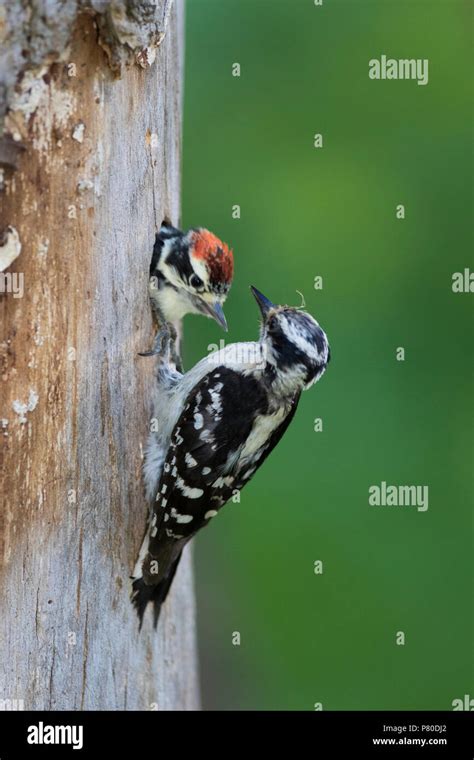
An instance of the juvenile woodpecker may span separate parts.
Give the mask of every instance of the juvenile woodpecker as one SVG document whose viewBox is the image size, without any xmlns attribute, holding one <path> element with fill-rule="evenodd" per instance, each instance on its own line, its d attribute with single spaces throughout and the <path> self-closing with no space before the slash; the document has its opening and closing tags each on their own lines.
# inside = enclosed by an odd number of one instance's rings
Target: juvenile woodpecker
<svg viewBox="0 0 474 760">
<path fill-rule="evenodd" d="M 207 525 L 231 496 L 248 482 L 284 434 L 295 413 L 301 393 L 315 383 L 324 373 L 330 358 L 329 344 L 324 332 L 312 316 L 296 308 L 274 305 L 256 289 L 251 288 L 262 314 L 260 338 L 257 342 L 232 344 L 205 358 L 184 375 L 177 375 L 168 394 L 156 394 L 154 415 L 164 423 L 162 429 L 150 436 L 145 460 L 144 473 L 148 497 L 153 504 L 148 529 L 134 570 L 132 598 L 141 622 L 148 602 L 154 603 L 155 625 L 174 576 L 183 548 L 199 529 Z"/>
<path fill-rule="evenodd" d="M 149 295 L 159 326 L 152 350 L 141 354 L 147 356 L 158 354 L 163 348 L 165 342 L 170 336 L 171 342 L 171 359 L 181 371 L 180 351 L 181 325 L 183 317 L 189 313 L 200 314 L 215 319 L 223 329 L 227 331 L 227 324 L 222 306 L 228 294 L 233 279 L 233 254 L 226 244 L 205 228 L 193 228 L 184 233 L 165 221 L 155 239 L 150 272 Z"/>
</svg>

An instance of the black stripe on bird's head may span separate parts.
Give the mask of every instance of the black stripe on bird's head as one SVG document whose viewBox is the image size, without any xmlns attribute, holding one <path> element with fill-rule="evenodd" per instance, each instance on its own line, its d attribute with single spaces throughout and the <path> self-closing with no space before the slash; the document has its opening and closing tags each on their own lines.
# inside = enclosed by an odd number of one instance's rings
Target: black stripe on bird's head
<svg viewBox="0 0 474 760">
<path fill-rule="evenodd" d="M 286 375 L 289 382 L 292 378 L 295 384 L 307 388 L 319 379 L 325 370 L 330 358 L 329 342 L 326 335 L 316 320 L 308 313 L 299 308 L 274 304 L 253 286 L 251 289 L 259 307 L 262 317 L 261 340 L 266 348 L 267 362 L 272 365 L 277 377 Z"/>
</svg>

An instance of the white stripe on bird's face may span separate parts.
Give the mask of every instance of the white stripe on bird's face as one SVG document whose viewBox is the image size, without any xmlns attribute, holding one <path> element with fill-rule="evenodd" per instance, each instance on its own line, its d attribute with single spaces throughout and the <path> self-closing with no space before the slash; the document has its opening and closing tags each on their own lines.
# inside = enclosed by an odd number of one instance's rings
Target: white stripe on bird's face
<svg viewBox="0 0 474 760">
<path fill-rule="evenodd" d="M 292 343 L 313 362 L 325 362 L 327 359 L 327 340 L 322 353 L 319 352 L 316 344 L 311 340 L 311 336 L 304 324 L 294 320 L 283 312 L 278 315 L 278 317 L 281 329 L 288 341 Z M 313 324 L 315 328 L 321 329 L 315 319 L 306 313 L 306 316 Z"/>
</svg>

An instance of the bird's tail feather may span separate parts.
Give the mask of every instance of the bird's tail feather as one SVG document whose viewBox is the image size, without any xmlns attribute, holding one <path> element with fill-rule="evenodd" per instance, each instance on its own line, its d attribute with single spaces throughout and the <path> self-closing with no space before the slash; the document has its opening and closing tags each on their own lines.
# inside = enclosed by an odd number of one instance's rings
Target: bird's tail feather
<svg viewBox="0 0 474 760">
<path fill-rule="evenodd" d="M 132 588 L 132 602 L 137 612 L 139 619 L 139 630 L 142 627 L 144 614 L 149 603 L 153 602 L 153 620 L 154 628 L 156 629 L 160 614 L 162 605 L 166 598 L 177 569 L 181 555 L 181 553 L 171 566 L 169 571 L 165 577 L 158 583 L 154 585 L 147 584 L 142 576 L 133 579 Z"/>
</svg>

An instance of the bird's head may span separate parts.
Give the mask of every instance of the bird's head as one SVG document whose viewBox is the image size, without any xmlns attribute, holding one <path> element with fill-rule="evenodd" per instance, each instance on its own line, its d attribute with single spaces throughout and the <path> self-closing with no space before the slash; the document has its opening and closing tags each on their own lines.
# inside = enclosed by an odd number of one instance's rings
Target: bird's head
<svg viewBox="0 0 474 760">
<path fill-rule="evenodd" d="M 227 331 L 227 325 L 222 306 L 228 294 L 233 279 L 233 254 L 227 245 L 205 228 L 194 228 L 183 234 L 176 230 L 177 234 L 166 236 L 166 227 L 162 235 L 164 244 L 158 267 L 167 284 L 172 286 L 174 292 L 167 299 L 163 299 L 164 308 L 176 312 L 165 316 L 170 320 L 183 317 L 187 313 L 199 313 L 214 319 Z"/>
<path fill-rule="evenodd" d="M 330 359 L 330 350 L 327 336 L 318 323 L 311 315 L 294 307 L 275 305 L 255 288 L 250 287 L 260 309 L 262 317 L 261 332 L 261 342 L 265 349 L 266 365 L 271 377 L 279 386 L 282 392 L 288 394 L 307 389 L 322 376 Z"/>
</svg>

